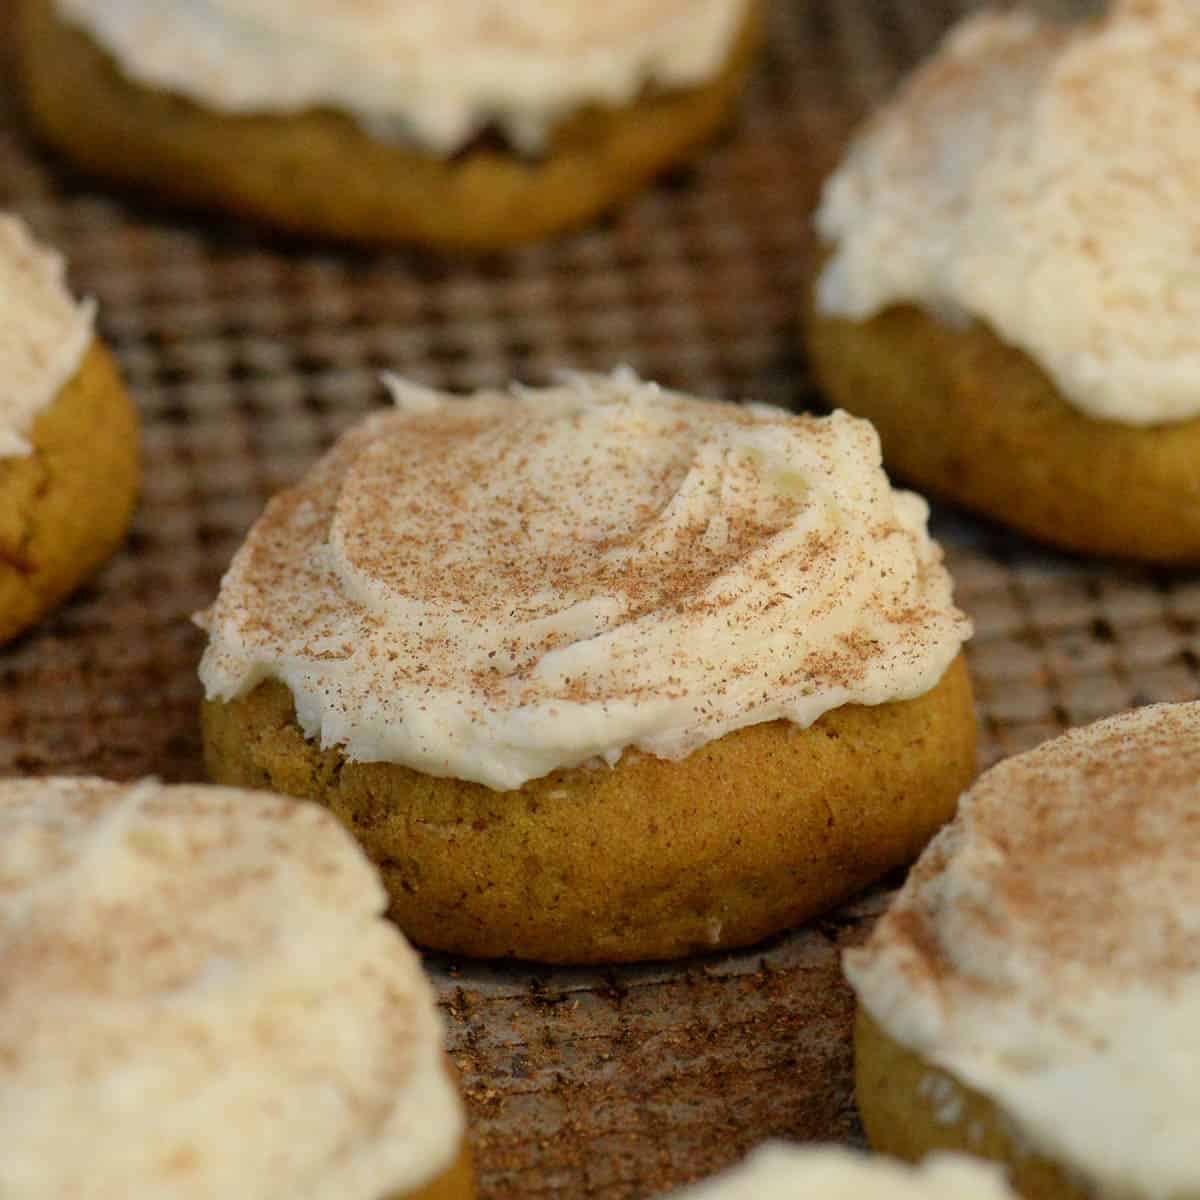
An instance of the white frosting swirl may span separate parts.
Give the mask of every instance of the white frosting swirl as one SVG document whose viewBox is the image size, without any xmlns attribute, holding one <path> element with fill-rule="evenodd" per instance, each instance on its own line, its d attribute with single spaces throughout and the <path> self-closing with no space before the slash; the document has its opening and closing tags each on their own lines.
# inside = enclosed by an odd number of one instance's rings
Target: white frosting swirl
<svg viewBox="0 0 1200 1200">
<path fill-rule="evenodd" d="M 1077 730 L 989 770 L 962 800 L 958 819 L 930 845 L 865 948 L 846 954 L 846 972 L 864 1006 L 889 1034 L 994 1101 L 1029 1144 L 1075 1171 L 1098 1197 L 1175 1200 L 1200 1194 L 1196 1125 L 1200 1097 L 1200 703 L 1145 708 Z"/>
<path fill-rule="evenodd" d="M 951 319 L 978 318 L 1044 368 L 1066 400 L 1088 415 L 1139 427 L 1200 416 L 1200 106 L 1200 7 L 1195 0 L 1117 0 L 1106 19 L 1069 30 L 1015 14 L 982 14 L 967 19 L 889 105 L 868 124 L 825 189 L 816 223 L 834 251 L 817 285 L 818 308 L 825 314 L 862 321 L 892 304 L 913 302 Z"/>
<path fill-rule="evenodd" d="M 27 437 L 38 414 L 50 405 L 78 369 L 93 336 L 94 306 L 91 302 L 76 303 L 65 285 L 65 264 L 59 255 L 38 245 L 22 222 L 14 216 L 0 213 L 0 459 L 25 456 L 33 451 Z"/>
<path fill-rule="evenodd" d="M 0 1193 L 8 1200 L 61 1200 L 66 1196 L 243 1200 L 374 1200 L 421 1186 L 452 1164 L 464 1131 L 458 1100 L 444 1070 L 440 1020 L 416 955 L 382 916 L 386 899 L 375 872 L 349 836 L 325 810 L 260 792 L 54 779 L 0 782 L 0 1108 L 4 1115 L 5 1149 L 0 1158 Z"/>
<path fill-rule="evenodd" d="M 748 9 L 747 0 L 523 0 L 518 4 L 500 0 L 248 0 L 57 0 L 59 11 L 111 52 L 127 75 L 147 85 L 178 93 L 226 113 L 293 113 L 319 106 L 347 112 L 378 137 L 413 140 L 439 153 L 451 153 L 493 123 L 520 147 L 536 151 L 561 119 L 589 104 L 621 105 L 633 100 L 644 86 L 682 87 L 706 82 L 720 70 Z"/>
<path fill-rule="evenodd" d="M 1016 1200 L 998 1169 L 963 1156 L 938 1154 L 916 1167 L 879 1157 L 869 1157 L 838 1147 L 816 1147 L 769 1142 L 752 1152 L 743 1163 L 705 1182 L 676 1194 L 678 1200 Z"/>
<path fill-rule="evenodd" d="M 483 393 L 465 401 L 392 381 L 401 410 L 376 414 L 345 437 L 298 487 L 273 500 L 227 572 L 216 604 L 201 620 L 211 636 L 200 670 L 209 698 L 234 699 L 270 677 L 288 684 L 305 735 L 344 748 L 351 760 L 384 760 L 509 790 L 555 769 L 602 759 L 613 763 L 630 747 L 673 759 L 742 726 L 783 717 L 806 726 L 834 706 L 911 698 L 933 688 L 970 631 L 954 605 L 940 550 L 927 536 L 925 501 L 888 485 L 872 426 L 841 413 L 822 420 L 759 406 L 722 405 L 668 393 L 625 372 L 609 377 L 576 376 L 555 389 Z"/>
</svg>

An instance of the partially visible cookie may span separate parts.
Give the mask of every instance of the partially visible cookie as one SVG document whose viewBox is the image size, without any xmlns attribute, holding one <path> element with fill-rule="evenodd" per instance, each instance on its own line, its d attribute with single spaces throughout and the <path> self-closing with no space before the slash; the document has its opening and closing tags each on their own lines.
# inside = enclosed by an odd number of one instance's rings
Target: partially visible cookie
<svg viewBox="0 0 1200 1200">
<path fill-rule="evenodd" d="M 1200 48 L 1200 9 L 1179 2 L 1145 4 L 1118 0 L 1103 21 L 1059 27 L 1016 12 L 976 14 L 954 30 L 938 53 L 860 133 L 826 186 L 816 223 L 825 248 L 808 310 L 809 347 L 816 376 L 832 403 L 873 420 L 880 432 L 888 465 L 902 478 L 1054 545 L 1079 552 L 1169 563 L 1200 563 L 1200 290 L 1195 283 L 1194 213 L 1200 201 L 1200 182 L 1191 166 L 1200 125 L 1191 73 Z"/>
<path fill-rule="evenodd" d="M 818 377 L 832 402 L 869 418 L 879 431 L 889 466 L 900 477 L 1049 544 L 1081 553 L 1186 565 L 1200 561 L 1200 419 L 1144 428 L 1093 419 L 1071 406 L 1029 356 L 1002 341 L 984 326 L 952 327 L 913 306 L 895 307 L 862 323 L 815 316 L 809 327 L 809 348 Z"/>
<path fill-rule="evenodd" d="M 913 1161 L 933 1150 L 963 1150 L 1007 1164 L 1017 1190 L 1030 1200 L 1081 1200 L 1104 1196 L 1157 1200 L 1200 1197 L 1195 1118 L 1200 1095 L 1200 761 L 1200 703 L 1143 708 L 1081 728 L 994 767 L 963 797 L 958 818 L 928 848 L 864 948 L 846 954 L 846 973 L 858 995 L 857 1094 L 864 1125 L 874 1148 Z"/>
<path fill-rule="evenodd" d="M 1085 1180 L 1085 1173 L 1071 1170 L 1052 1155 L 1036 1152 L 993 1101 L 884 1032 L 865 1009 L 860 1009 L 855 1027 L 856 1089 L 872 1146 L 907 1162 L 917 1162 L 930 1153 L 963 1152 L 1008 1166 L 1020 1195 L 1028 1200 L 1095 1200 L 1097 1193 Z"/>
<path fill-rule="evenodd" d="M 143 782 L 126 786 L 88 778 L 0 781 L 0 1100 L 8 1142 L 0 1163 L 0 1193 L 12 1200 L 60 1200 L 66 1196 L 342 1200 L 470 1200 L 474 1193 L 462 1108 L 449 1073 L 434 996 L 416 955 L 383 916 L 385 896 L 374 871 L 350 838 L 323 809 L 263 793 Z"/>
<path fill-rule="evenodd" d="M 969 633 L 919 497 L 890 488 L 871 427 L 844 414 L 822 419 L 683 396 L 623 373 L 568 377 L 560 386 L 453 397 L 392 381 L 400 409 L 376 414 L 348 434 L 297 486 L 274 499 L 235 558 L 213 607 L 199 619 L 210 635 L 202 667 L 206 764 L 215 781 L 280 790 L 328 804 L 380 864 L 398 923 L 418 942 L 453 953 L 572 962 L 662 958 L 750 943 L 815 915 L 913 857 L 950 814 L 974 770 L 975 716 L 961 647 Z"/>
<path fill-rule="evenodd" d="M 676 1195 L 678 1200 L 1016 1200 L 996 1168 L 956 1155 L 937 1155 L 915 1169 L 890 1159 L 861 1155 L 841 1147 L 798 1145 L 776 1142 L 757 1147 L 741 1164 Z"/>
<path fill-rule="evenodd" d="M 0 317 L 5 329 L 0 341 L 0 644 L 17 635 L 70 593 L 111 555 L 126 533 L 140 478 L 139 421 L 111 356 L 92 332 L 93 306 L 76 303 L 65 288 L 61 258 L 36 244 L 16 218 L 0 216 Z"/>
<path fill-rule="evenodd" d="M 269 9 L 241 0 L 202 6 L 183 0 L 112 5 L 105 0 L 20 0 L 21 77 L 31 118 L 46 139 L 91 171 L 180 201 L 231 210 L 290 230 L 370 242 L 416 242 L 445 247 L 492 250 L 585 223 L 705 142 L 731 115 L 761 36 L 761 0 L 600 4 L 544 0 L 520 6 L 453 2 L 352 6 L 321 0 Z"/>
</svg>

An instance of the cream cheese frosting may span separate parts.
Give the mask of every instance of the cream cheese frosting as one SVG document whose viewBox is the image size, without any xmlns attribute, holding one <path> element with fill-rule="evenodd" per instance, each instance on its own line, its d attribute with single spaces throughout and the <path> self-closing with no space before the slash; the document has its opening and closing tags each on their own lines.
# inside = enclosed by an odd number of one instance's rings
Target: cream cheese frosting
<svg viewBox="0 0 1200 1200">
<path fill-rule="evenodd" d="M 1105 19 L 1073 28 L 1050 25 L 1017 13 L 985 13 L 968 18 L 858 137 L 841 167 L 828 182 L 817 214 L 817 229 L 832 251 L 817 285 L 817 308 L 827 315 L 863 321 L 893 304 L 914 303 L 950 320 L 978 319 L 1048 373 L 1064 399 L 1087 415 L 1137 427 L 1186 420 L 1200 415 L 1200 111 L 1200 6 L 1193 0 L 1116 0 Z"/>
<path fill-rule="evenodd" d="M 5 1151 L 0 1157 L 0 1193 L 8 1200 L 61 1200 L 66 1197 L 274 1200 L 375 1200 L 424 1185 L 454 1162 L 464 1130 L 458 1101 L 444 1070 L 439 1017 L 416 955 L 382 916 L 386 899 L 373 868 L 335 820 L 321 809 L 264 793 L 196 786 L 118 785 L 90 778 L 0 782 L 0 1095 Z"/>
<path fill-rule="evenodd" d="M 557 122 L 586 105 L 626 105 L 647 85 L 672 88 L 704 83 L 717 74 L 746 15 L 749 0 L 523 0 L 519 5 L 500 0 L 210 0 L 57 0 L 59 11 L 111 53 L 125 74 L 141 83 L 180 94 L 220 112 L 289 114 L 323 106 L 350 114 L 377 137 L 414 141 L 440 154 L 453 153 L 489 125 L 499 127 L 521 150 L 538 151 Z"/>
<path fill-rule="evenodd" d="M 94 306 L 90 301 L 77 303 L 66 286 L 64 261 L 58 254 L 39 245 L 16 216 L 0 213 L 0 459 L 25 456 L 33 452 L 28 437 L 36 416 L 48 406 L 77 371 L 93 336 Z"/>
<path fill-rule="evenodd" d="M 755 1150 L 739 1166 L 676 1195 L 678 1200 L 1016 1200 L 997 1169 L 966 1157 L 946 1154 L 935 1155 L 916 1167 L 879 1157 L 869 1157 L 838 1147 L 812 1147 L 769 1142 Z"/>
<path fill-rule="evenodd" d="M 888 1034 L 993 1101 L 1029 1146 L 1077 1171 L 1097 1196 L 1169 1200 L 1200 1194 L 1200 1160 L 1196 1155 L 1196 1117 L 1200 1098 L 1200 704 L 1150 706 L 1073 732 L 990 769 L 962 799 L 958 819 L 932 842 L 865 948 L 846 954 L 846 973 L 866 1009 Z"/>
<path fill-rule="evenodd" d="M 213 607 L 199 618 L 211 637 L 199 670 L 209 699 L 233 700 L 270 677 L 290 687 L 303 733 L 360 761 L 386 761 L 507 790 L 561 767 L 616 760 L 631 747 L 674 760 L 739 727 L 783 717 L 805 727 L 833 707 L 912 698 L 933 688 L 969 634 L 969 623 L 954 606 L 940 550 L 928 535 L 926 502 L 888 485 L 873 427 L 843 413 L 822 419 L 687 398 L 620 371 L 610 377 L 573 375 L 555 388 L 485 392 L 464 400 L 392 380 L 397 409 L 378 413 L 344 437 L 301 483 L 272 502 L 235 558 Z"/>
</svg>

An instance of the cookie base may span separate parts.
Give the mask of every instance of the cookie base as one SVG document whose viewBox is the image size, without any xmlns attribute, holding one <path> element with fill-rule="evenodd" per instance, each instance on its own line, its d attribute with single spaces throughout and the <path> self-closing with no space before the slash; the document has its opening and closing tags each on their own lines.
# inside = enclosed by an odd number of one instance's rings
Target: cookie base
<svg viewBox="0 0 1200 1200">
<path fill-rule="evenodd" d="M 605 963 L 667 958 L 749 944 L 818 914 L 914 857 L 951 815 L 974 772 L 976 731 L 969 677 L 961 655 L 934 689 L 920 698 L 872 707 L 850 705 L 834 710 L 806 730 L 780 720 L 737 730 L 675 763 L 630 751 L 612 768 L 559 770 L 507 793 L 462 780 L 432 777 L 395 764 L 348 762 L 338 748 L 322 749 L 302 736 L 287 687 L 271 680 L 235 702 L 206 701 L 202 717 L 207 767 L 216 782 L 269 789 L 322 802 L 355 834 L 383 873 L 394 919 L 411 939 L 427 947 L 480 958 L 515 957 L 548 962 Z"/>
<path fill-rule="evenodd" d="M 74 378 L 67 383 L 53 403 L 37 417 L 29 437 L 34 449 L 30 456 L 0 459 L 0 644 L 8 641 L 43 616 L 103 564 L 120 544 L 128 527 L 140 480 L 139 421 L 110 353 L 97 341 L 91 346 Z"/>
<path fill-rule="evenodd" d="M 18 25 L 20 73 L 30 118 L 44 138 L 91 173 L 151 189 L 155 195 L 189 204 L 224 209 L 292 231 L 366 242 L 406 242 L 478 250 L 495 249 L 535 239 L 585 223 L 705 142 L 730 116 L 762 35 L 761 0 L 754 0 L 744 28 L 717 78 L 696 88 L 649 95 L 625 107 L 586 109 L 556 130 L 546 158 L 535 162 L 493 149 L 471 150 L 449 159 L 373 139 L 348 117 L 325 109 L 289 116 L 224 114 L 130 81 L 89 37 L 56 17 L 51 0 L 21 0 Z"/>
<path fill-rule="evenodd" d="M 985 327 L 950 328 L 912 306 L 896 307 L 862 323 L 809 314 L 809 346 L 815 374 L 832 404 L 871 420 L 879 431 L 888 467 L 921 489 L 953 501 L 1051 545 L 1080 553 L 1168 564 L 1200 564 L 1200 419 L 1154 428 L 1137 428 L 1091 418 L 1065 402 L 1047 375 L 1027 355 L 1003 342 Z"/>
<path fill-rule="evenodd" d="M 1014 1190 L 1026 1200 L 1092 1200 L 1095 1192 L 1061 1165 L 1035 1153 L 1014 1138 L 1010 1124 L 994 1103 L 889 1036 L 860 1006 L 855 1033 L 857 1102 L 862 1122 L 872 1149 L 916 1164 L 933 1151 L 958 1151 L 994 1161 L 1007 1167 Z M 955 1119 L 945 1119 L 949 1111 Z"/>
</svg>

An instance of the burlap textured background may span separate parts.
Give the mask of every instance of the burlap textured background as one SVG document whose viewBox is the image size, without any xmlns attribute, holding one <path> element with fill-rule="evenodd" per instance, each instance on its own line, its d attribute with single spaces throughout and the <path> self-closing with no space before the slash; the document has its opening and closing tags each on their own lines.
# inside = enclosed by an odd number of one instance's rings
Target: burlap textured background
<svg viewBox="0 0 1200 1200">
<path fill-rule="evenodd" d="M 202 639 L 187 618 L 212 597 L 222 570 L 268 495 L 302 471 L 337 433 L 384 399 L 376 377 L 385 367 L 456 389 L 542 375 L 561 364 L 605 369 L 623 361 L 664 382 L 701 392 L 803 405 L 811 400 L 796 318 L 811 251 L 808 219 L 816 187 L 852 124 L 968 5 L 939 0 L 776 0 L 769 47 L 738 129 L 703 159 L 586 234 L 487 260 L 441 260 L 414 253 L 372 254 L 277 240 L 229 223 L 180 216 L 94 188 L 30 144 L 12 98 L 0 94 L 0 206 L 16 209 L 69 256 L 76 288 L 101 300 L 101 322 L 145 414 L 147 471 L 144 497 L 128 547 L 90 588 L 23 640 L 0 651 L 0 774 L 77 773 L 199 779 L 196 665 Z M 766 1135 L 854 1140 L 847 1034 L 851 1002 L 837 970 L 837 948 L 860 937 L 886 896 L 881 890 L 802 932 L 750 952 L 666 967 L 569 972 L 432 961 L 470 1103 L 483 1196 L 645 1197 L 726 1164 Z M 970 648 L 987 763 L 1067 727 L 1142 701 L 1194 698 L 1198 694 L 1200 583 L 1198 578 L 1066 559 L 948 511 L 934 518 L 977 635 Z"/>
</svg>

